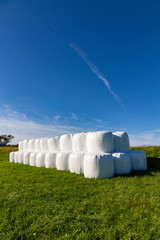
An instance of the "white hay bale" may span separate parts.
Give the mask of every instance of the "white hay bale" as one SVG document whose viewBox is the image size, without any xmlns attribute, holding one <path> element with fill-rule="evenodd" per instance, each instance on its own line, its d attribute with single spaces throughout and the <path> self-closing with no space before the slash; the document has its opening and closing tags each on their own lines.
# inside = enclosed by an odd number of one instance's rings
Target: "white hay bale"
<svg viewBox="0 0 160 240">
<path fill-rule="evenodd" d="M 57 153 L 55 152 L 53 153 L 46 153 L 45 158 L 45 167 L 48 168 L 56 168 L 56 159 Z"/>
<path fill-rule="evenodd" d="M 30 153 L 29 159 L 30 157 L 29 161 L 29 165 L 32 166 L 36 166 L 36 157 L 37 153 L 33 152 L 35 153 Z"/>
<path fill-rule="evenodd" d="M 23 151 L 23 141 L 20 141 L 18 145 L 18 149 L 19 151 Z"/>
<path fill-rule="evenodd" d="M 18 158 L 18 163 L 23 163 L 24 152 L 23 151 L 19 151 Z"/>
<path fill-rule="evenodd" d="M 114 160 L 115 172 L 115 174 L 119 174 L 120 175 L 125 174 L 129 174 L 131 170 L 131 161 L 129 155 L 126 153 L 113 153 L 112 155 Z"/>
<path fill-rule="evenodd" d="M 75 152 L 84 152 L 88 151 L 86 149 L 86 139 L 87 133 L 77 133 L 79 134 L 75 134 L 73 135 L 72 146 L 72 151 Z"/>
<path fill-rule="evenodd" d="M 23 143 L 23 151 L 28 152 L 29 150 L 29 140 L 24 140 Z"/>
<path fill-rule="evenodd" d="M 15 152 L 10 152 L 9 158 L 10 160 L 10 162 L 14 162 L 14 156 Z"/>
<path fill-rule="evenodd" d="M 132 150 L 128 152 L 129 156 L 130 156 L 131 162 L 132 170 L 147 170 L 147 161 L 145 153 L 142 151 L 140 151 Z"/>
<path fill-rule="evenodd" d="M 37 152 L 36 159 L 36 167 L 45 167 L 45 153 L 40 153 L 42 152 L 38 153 Z"/>
<path fill-rule="evenodd" d="M 45 139 L 40 139 L 40 151 L 43 152 L 48 152 L 48 142 L 47 144 L 48 139 L 44 138 Z"/>
<path fill-rule="evenodd" d="M 40 146 L 40 139 L 35 139 L 35 152 L 40 152 L 41 151 Z"/>
<path fill-rule="evenodd" d="M 36 140 L 32 139 L 28 141 L 28 144 L 29 152 L 35 152 L 35 141 Z"/>
<path fill-rule="evenodd" d="M 58 152 L 56 158 L 56 166 L 57 170 L 69 170 L 69 154 L 71 153 Z"/>
<path fill-rule="evenodd" d="M 23 163 L 23 164 L 28 165 L 30 164 L 30 153 L 28 152 L 24 152 Z"/>
<path fill-rule="evenodd" d="M 114 161 L 112 155 L 108 153 L 104 153 L 106 154 L 85 154 L 84 157 L 84 176 L 87 178 L 110 178 L 114 176 Z"/>
<path fill-rule="evenodd" d="M 128 134 L 125 132 L 115 132 L 114 134 L 113 132 L 114 140 L 114 152 L 128 152 L 130 149 L 130 144 Z"/>
<path fill-rule="evenodd" d="M 19 153 L 17 150 L 14 154 L 14 162 L 17 163 L 18 163 L 18 159 Z"/>
<path fill-rule="evenodd" d="M 67 134 L 69 135 L 62 135 L 60 138 L 60 151 L 63 152 L 71 152 L 72 150 L 72 134 Z"/>
<path fill-rule="evenodd" d="M 108 153 L 113 152 L 114 148 L 114 142 L 112 133 L 110 132 L 100 131 L 102 132 L 90 132 L 87 134 L 86 141 L 87 152 L 92 153 Z"/>
<path fill-rule="evenodd" d="M 84 159 L 84 153 L 71 153 L 69 156 L 69 166 L 70 172 L 80 174 L 80 173 L 84 173 L 83 161 Z"/>
<path fill-rule="evenodd" d="M 48 151 L 51 152 L 55 152 L 60 150 L 60 138 L 58 135 L 57 137 L 51 138 L 47 140 L 48 147 Z"/>
</svg>

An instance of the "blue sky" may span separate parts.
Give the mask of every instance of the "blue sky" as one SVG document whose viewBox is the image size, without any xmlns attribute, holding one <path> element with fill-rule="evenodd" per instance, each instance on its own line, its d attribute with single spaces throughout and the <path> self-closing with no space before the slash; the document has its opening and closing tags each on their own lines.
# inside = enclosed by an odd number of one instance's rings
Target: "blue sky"
<svg viewBox="0 0 160 240">
<path fill-rule="evenodd" d="M 21 1 L 17 0 L 5 0 L 0 2 L 0 134 L 11 134 L 15 136 L 14 143 L 26 138 L 49 137 L 71 132 L 107 130 L 114 131 L 128 131 L 132 145 L 153 144 L 160 145 L 160 67 L 160 4 L 159 0 L 136 0 L 132 1 L 124 0 L 90 1 L 56 0 L 52 1 L 32 0 Z"/>
</svg>

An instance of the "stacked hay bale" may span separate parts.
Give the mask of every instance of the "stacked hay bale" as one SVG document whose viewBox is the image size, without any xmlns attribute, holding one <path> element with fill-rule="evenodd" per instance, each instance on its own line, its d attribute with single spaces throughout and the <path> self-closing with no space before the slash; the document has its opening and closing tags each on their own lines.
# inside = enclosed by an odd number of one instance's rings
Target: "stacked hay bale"
<svg viewBox="0 0 160 240">
<path fill-rule="evenodd" d="M 113 177 L 115 173 L 121 175 L 124 174 L 129 174 L 131 170 L 147 170 L 147 163 L 145 154 L 141 151 L 130 151 L 130 146 L 128 134 L 125 132 L 117 132 L 113 133 L 108 131 L 101 131 L 99 132 L 80 133 L 74 134 L 70 134 L 59 136 L 52 138 L 46 138 L 27 140 L 21 141 L 19 144 L 19 151 L 10 153 L 10 162 L 28 164 L 36 167 L 57 168 L 57 170 L 68 170 L 73 173 L 79 174 L 83 173 L 86 178 L 108 178 Z"/>
</svg>

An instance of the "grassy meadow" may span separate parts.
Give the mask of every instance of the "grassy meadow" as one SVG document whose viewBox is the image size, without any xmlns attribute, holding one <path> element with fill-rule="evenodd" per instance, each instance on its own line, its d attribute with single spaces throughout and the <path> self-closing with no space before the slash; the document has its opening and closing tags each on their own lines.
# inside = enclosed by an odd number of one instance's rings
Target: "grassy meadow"
<svg viewBox="0 0 160 240">
<path fill-rule="evenodd" d="M 15 148 L 0 148 L 0 240 L 21 239 L 69 239 L 84 239 L 88 240 L 93 239 L 114 239 L 118 240 L 123 239 L 129 240 L 138 239 L 156 239 L 160 239 L 160 147 L 137 147 L 132 149 L 139 149 L 146 152 L 148 164 L 148 171 L 143 172 L 133 172 L 129 175 L 125 176 L 119 176 L 109 179 L 86 179 L 81 175 L 73 174 L 67 171 L 58 171 L 55 169 L 37 168 L 26 165 L 9 162 L 9 151 L 15 151 Z"/>
</svg>

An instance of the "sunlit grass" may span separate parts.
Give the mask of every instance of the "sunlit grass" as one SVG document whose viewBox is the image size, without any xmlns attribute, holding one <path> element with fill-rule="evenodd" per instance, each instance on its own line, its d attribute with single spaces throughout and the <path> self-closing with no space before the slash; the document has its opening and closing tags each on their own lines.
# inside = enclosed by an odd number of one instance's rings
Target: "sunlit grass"
<svg viewBox="0 0 160 240">
<path fill-rule="evenodd" d="M 54 169 L 37 168 L 21 164 L 9 163 L 9 151 L 15 151 L 15 148 L 0 148 L 0 239 L 88 239 L 160 239 L 160 147 L 143 147 L 139 149 L 144 150 L 148 158 L 148 163 L 149 169 L 145 172 L 133 172 L 127 176 L 119 176 L 109 179 L 86 179 L 81 175 L 73 174 L 67 171 L 58 171 Z"/>
</svg>

